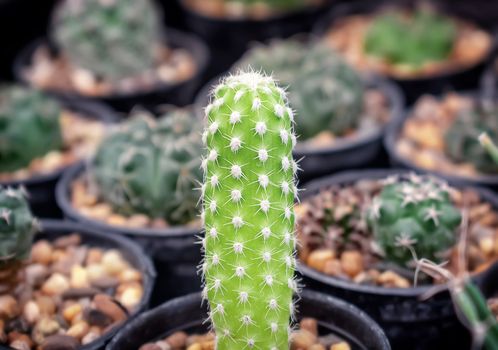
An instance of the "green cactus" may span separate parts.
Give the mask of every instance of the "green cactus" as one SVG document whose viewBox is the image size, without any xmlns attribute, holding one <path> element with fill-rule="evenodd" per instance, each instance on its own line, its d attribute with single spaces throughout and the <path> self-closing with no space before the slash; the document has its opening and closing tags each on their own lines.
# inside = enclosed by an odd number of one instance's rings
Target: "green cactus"
<svg viewBox="0 0 498 350">
<path fill-rule="evenodd" d="M 156 61 L 158 47 L 161 37 L 161 17 L 154 3 L 150 0 L 63 0 L 56 11 L 54 18 L 54 38 L 59 47 L 74 65 L 92 72 L 102 78 L 113 81 L 137 75 L 153 68 Z"/>
<path fill-rule="evenodd" d="M 498 148 L 494 142 L 491 139 L 487 133 L 484 133 L 480 135 L 478 139 L 482 147 L 485 148 L 489 155 L 497 165 L 498 163 Z"/>
<path fill-rule="evenodd" d="M 275 40 L 266 46 L 259 46 L 250 51 L 236 66 L 244 69 L 251 67 L 257 70 L 261 70 L 269 74 L 273 74 L 282 86 L 290 86 L 288 91 L 290 103 L 296 110 L 296 133 L 304 139 L 308 139 L 325 130 L 331 130 L 336 136 L 341 136 L 349 130 L 354 129 L 359 123 L 363 107 L 363 98 L 364 86 L 358 74 L 348 65 L 328 46 L 319 42 L 307 43 L 294 39 Z"/>
<path fill-rule="evenodd" d="M 441 15 L 430 9 L 419 9 L 408 15 L 400 11 L 392 11 L 381 14 L 376 17 L 367 32 L 364 43 L 364 49 L 367 54 L 387 61 L 392 64 L 409 66 L 416 69 L 428 62 L 445 60 L 451 53 L 456 35 L 456 26 L 453 20 L 447 16 Z"/>
<path fill-rule="evenodd" d="M 0 172 L 12 172 L 28 166 L 33 159 L 43 156 L 53 150 L 61 149 L 63 145 L 60 122 L 61 108 L 57 102 L 37 91 L 13 85 L 0 87 Z"/>
<path fill-rule="evenodd" d="M 449 193 L 450 189 L 446 184 L 434 178 L 428 177 L 422 177 L 412 174 L 407 176 L 389 178 L 379 195 L 374 198 L 370 207 L 368 215 L 368 222 L 376 241 L 389 261 L 396 263 L 402 266 L 409 266 L 413 259 L 412 251 L 403 248 L 407 246 L 412 247 L 418 258 L 423 258 L 435 261 L 441 261 L 442 255 L 456 243 L 457 230 L 461 222 L 461 214 L 451 201 Z"/>
<path fill-rule="evenodd" d="M 489 110 L 481 108 L 474 108 L 461 111 L 457 116 L 456 119 L 447 131 L 445 135 L 445 150 L 448 156 L 456 162 L 466 162 L 474 165 L 477 170 L 486 173 L 498 173 L 498 166 L 491 156 L 480 144 L 478 139 L 481 134 L 485 132 L 491 139 L 498 139 L 498 123 L 497 110 Z"/>
<path fill-rule="evenodd" d="M 185 224 L 195 218 L 199 195 L 194 190 L 202 180 L 202 172 L 200 168 L 200 159 L 202 151 L 200 136 L 201 127 L 190 110 L 176 110 L 161 117 L 156 121 L 144 113 L 140 113 L 121 126 L 121 128 L 106 138 L 97 151 L 90 168 L 91 177 L 94 181 L 101 197 L 113 206 L 116 211 L 129 216 L 137 213 L 145 214 L 152 218 L 164 218 L 169 224 Z"/>
<path fill-rule="evenodd" d="M 7 188 L 0 185 L 0 293 L 3 293 L 16 286 L 17 278 L 17 271 L 24 261 L 29 258 L 34 235 L 38 229 L 37 223 L 32 215 L 22 189 Z"/>
<path fill-rule="evenodd" d="M 236 4 L 248 8 L 259 5 L 263 5 L 275 11 L 284 12 L 282 11 L 287 11 L 303 7 L 311 2 L 308 0 L 225 0 L 225 2 L 231 4 Z"/>
<path fill-rule="evenodd" d="M 206 109 L 208 124 L 204 137 L 207 143 L 208 155 L 203 164 L 205 179 L 203 187 L 204 218 L 206 234 L 204 241 L 205 261 L 202 266 L 206 285 L 204 291 L 211 308 L 210 317 L 216 331 L 218 350 L 248 349 L 288 349 L 289 323 L 293 309 L 292 294 L 296 287 L 294 279 L 294 199 L 297 193 L 293 180 L 297 166 L 292 159 L 292 151 L 295 140 L 292 127 L 293 113 L 287 105 L 285 92 L 276 85 L 272 78 L 253 72 L 228 77 L 215 89 L 212 103 Z"/>
</svg>

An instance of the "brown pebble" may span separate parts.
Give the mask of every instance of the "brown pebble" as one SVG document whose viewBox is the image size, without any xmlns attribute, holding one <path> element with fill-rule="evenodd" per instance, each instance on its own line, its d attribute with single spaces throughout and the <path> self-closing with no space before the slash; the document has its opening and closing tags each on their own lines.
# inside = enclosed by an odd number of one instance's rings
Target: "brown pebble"
<svg viewBox="0 0 498 350">
<path fill-rule="evenodd" d="M 188 336 L 185 332 L 176 332 L 171 335 L 164 340 L 172 347 L 176 349 L 177 348 L 184 348 L 186 345 L 186 343 Z"/>
<path fill-rule="evenodd" d="M 303 318 L 300 323 L 300 329 L 309 331 L 311 333 L 316 336 L 318 336 L 318 327 L 317 320 L 312 318 Z"/>
<path fill-rule="evenodd" d="M 9 295 L 0 295 L 0 318 L 3 318 L 10 319 L 16 316 L 20 313 L 20 310 L 17 302 L 15 298 Z"/>
<path fill-rule="evenodd" d="M 323 271 L 325 266 L 327 262 L 332 260 L 335 258 L 335 254 L 333 250 L 329 249 L 318 249 L 316 250 L 312 251 L 307 260 L 307 265 L 310 267 L 319 271 Z"/>
<path fill-rule="evenodd" d="M 147 343 L 149 344 L 145 344 L 140 347 L 139 350 L 162 350 L 159 346 L 153 343 Z"/>
<path fill-rule="evenodd" d="M 89 329 L 89 325 L 84 321 L 79 321 L 73 325 L 66 331 L 66 335 L 73 337 L 77 339 L 81 339 L 88 333 Z"/>
<path fill-rule="evenodd" d="M 91 298 L 97 294 L 100 293 L 100 290 L 96 288 L 71 288 L 62 293 L 61 297 L 64 299 L 76 299 L 87 298 Z"/>
<path fill-rule="evenodd" d="M 108 326 L 113 323 L 113 321 L 111 317 L 99 310 L 95 309 L 87 309 L 89 310 L 85 310 L 85 316 L 84 316 L 88 323 L 93 326 L 97 326 L 101 328 L 104 328 Z"/>
<path fill-rule="evenodd" d="M 48 241 L 44 240 L 41 240 L 33 244 L 31 251 L 31 259 L 34 263 L 38 263 L 43 265 L 47 265 L 51 263 L 52 259 L 52 253 L 53 251 L 52 246 Z"/>
<path fill-rule="evenodd" d="M 127 315 L 124 309 L 120 306 L 109 296 L 105 294 L 98 294 L 93 298 L 93 302 L 96 308 L 113 319 L 113 321 L 122 321 L 126 319 Z"/>
<path fill-rule="evenodd" d="M 30 350 L 31 348 L 30 344 L 25 341 L 21 340 L 16 340 L 12 342 L 8 345 L 13 349 L 18 350 Z"/>
<path fill-rule="evenodd" d="M 315 344 L 313 345 L 306 350 L 326 350 L 325 346 L 324 346 L 321 344 Z"/>
<path fill-rule="evenodd" d="M 53 335 L 46 338 L 42 346 L 41 345 L 41 350 L 76 350 L 79 346 L 79 342 L 74 338 L 70 336 L 64 335 Z"/>
<path fill-rule="evenodd" d="M 69 282 L 67 278 L 63 275 L 59 273 L 54 273 L 43 285 L 41 289 L 44 293 L 50 296 L 60 295 L 68 289 L 70 288 Z"/>
<path fill-rule="evenodd" d="M 330 350 L 351 350 L 351 348 L 349 344 L 345 342 L 340 342 L 340 343 L 332 345 L 330 348 Z"/>
<path fill-rule="evenodd" d="M 86 259 L 86 263 L 87 265 L 96 264 L 100 263 L 102 259 L 103 253 L 102 249 L 98 248 L 90 248 L 88 251 L 88 253 Z"/>
<path fill-rule="evenodd" d="M 340 260 L 341 260 L 341 267 L 343 272 L 349 276 L 353 278 L 358 274 L 363 271 L 364 266 L 363 265 L 363 258 L 360 252 L 356 251 L 347 251 L 342 253 Z"/>
<path fill-rule="evenodd" d="M 69 235 L 63 236 L 54 241 L 53 246 L 58 249 L 63 249 L 67 248 L 71 246 L 77 246 L 81 244 L 81 236 L 77 234 L 73 234 Z"/>
<path fill-rule="evenodd" d="M 299 330 L 295 332 L 294 332 L 291 337 L 291 350 L 307 349 L 309 347 L 316 343 L 317 337 L 313 334 L 310 332 L 306 330 Z"/>
</svg>

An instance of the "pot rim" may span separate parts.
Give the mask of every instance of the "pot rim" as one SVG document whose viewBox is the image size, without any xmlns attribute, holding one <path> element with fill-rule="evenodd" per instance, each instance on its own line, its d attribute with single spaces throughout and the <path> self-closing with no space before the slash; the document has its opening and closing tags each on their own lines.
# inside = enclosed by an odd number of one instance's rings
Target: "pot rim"
<svg viewBox="0 0 498 350">
<path fill-rule="evenodd" d="M 425 285 L 407 288 L 391 288 L 359 284 L 326 275 L 309 267 L 298 259 L 298 265 L 297 270 L 304 276 L 320 282 L 324 284 L 359 293 L 382 296 L 387 296 L 411 298 L 415 298 L 419 297 L 423 294 L 429 292 L 435 285 Z M 363 179 L 381 179 L 391 175 L 404 174 L 408 174 L 413 171 L 402 169 L 366 169 L 368 170 L 347 171 L 308 182 L 307 187 L 301 196 L 301 201 L 305 201 L 308 198 L 318 193 L 321 189 L 335 185 L 340 185 L 351 184 Z M 477 192 L 485 201 L 490 203 L 498 211 L 498 196 L 491 190 L 484 188 L 448 181 L 449 184 L 457 188 L 469 188 Z M 485 270 L 472 276 L 478 280 L 494 265 L 492 265 Z"/>
</svg>

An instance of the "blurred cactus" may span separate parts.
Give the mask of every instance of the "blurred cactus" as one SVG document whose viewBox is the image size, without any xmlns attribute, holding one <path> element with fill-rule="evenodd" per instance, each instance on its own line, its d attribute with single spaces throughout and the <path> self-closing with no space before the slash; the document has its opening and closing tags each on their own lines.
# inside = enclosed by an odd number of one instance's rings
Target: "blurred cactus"
<svg viewBox="0 0 498 350">
<path fill-rule="evenodd" d="M 60 121 L 61 108 L 55 100 L 37 91 L 17 86 L 2 86 L 0 90 L 0 172 L 12 172 L 27 166 L 36 158 L 44 156 L 50 151 L 62 148 L 63 144 Z"/>
<path fill-rule="evenodd" d="M 397 65 L 403 65 L 415 69 L 429 62 L 444 60 L 451 54 L 456 33 L 456 26 L 451 18 L 437 13 L 433 9 L 421 8 L 410 14 L 399 11 L 391 11 L 377 16 L 367 31 L 364 43 L 364 47 L 367 54 Z"/>
<path fill-rule="evenodd" d="M 294 217 L 294 200 L 296 193 L 294 178 L 297 166 L 292 159 L 292 151 L 295 140 L 292 127 L 293 113 L 287 105 L 285 92 L 275 84 L 272 78 L 256 73 L 242 73 L 229 77 L 215 89 L 212 103 L 206 109 L 208 124 L 205 134 L 208 152 L 204 165 L 205 173 L 204 192 L 205 248 L 205 261 L 202 266 L 206 283 L 204 294 L 210 302 L 210 317 L 217 333 L 217 350 L 248 349 L 288 349 L 290 317 L 293 311 L 292 294 L 296 287 L 294 279 L 295 258 Z"/>
<path fill-rule="evenodd" d="M 260 6 L 263 6 L 274 11 L 278 11 L 279 12 L 292 10 L 298 8 L 303 7 L 311 2 L 310 0 L 224 0 L 226 3 L 244 8 L 248 8 Z"/>
<path fill-rule="evenodd" d="M 377 242 L 388 260 L 403 266 L 408 266 L 414 259 L 412 252 L 415 252 L 417 257 L 440 262 L 443 254 L 455 244 L 457 236 L 457 230 L 462 220 L 460 212 L 452 203 L 449 194 L 449 189 L 446 184 L 436 179 L 428 177 L 422 177 L 412 174 L 400 178 L 394 177 L 387 180 L 380 194 L 373 199 L 368 216 L 368 221 Z M 404 249 L 408 247 L 414 250 Z"/>
<path fill-rule="evenodd" d="M 491 139 L 488 134 L 484 133 L 479 136 L 479 141 L 482 147 L 484 147 L 490 156 L 497 165 L 498 163 L 498 148 L 494 142 Z"/>
<path fill-rule="evenodd" d="M 63 0 L 56 10 L 53 23 L 55 41 L 74 65 L 92 72 L 103 79 L 116 80 L 140 74 L 154 67 L 161 33 L 161 19 L 157 8 L 151 0 Z"/>
<path fill-rule="evenodd" d="M 473 108 L 475 109 L 464 110 L 457 115 L 456 119 L 447 131 L 445 137 L 446 152 L 450 158 L 457 162 L 466 162 L 474 165 L 477 170 L 486 173 L 498 173 L 498 166 L 490 155 L 480 144 L 478 138 L 482 133 L 486 133 L 491 139 L 498 139 L 498 119 L 496 110 L 486 110 L 482 108 Z"/>
<path fill-rule="evenodd" d="M 184 224 L 194 219 L 199 196 L 195 190 L 202 179 L 200 160 L 202 149 L 200 137 L 201 131 L 200 124 L 189 110 L 176 110 L 165 115 L 156 121 L 145 113 L 141 113 L 125 123 L 115 132 L 107 137 L 100 146 L 90 168 L 92 178 L 97 186 L 100 196 L 122 214 L 129 215 L 140 213 L 153 218 L 162 218 L 171 224 Z"/>
<path fill-rule="evenodd" d="M 329 47 L 321 43 L 308 44 L 297 40 L 290 39 L 288 40 L 275 40 L 267 46 L 260 46 L 253 49 L 239 62 L 238 67 L 244 69 L 248 67 L 274 75 L 281 85 L 288 88 L 290 104 L 296 111 L 296 133 L 304 139 L 310 138 L 327 129 L 339 137 L 349 130 L 354 129 L 359 123 L 363 107 L 363 95 L 364 87 L 358 74 L 349 66 Z"/>
<path fill-rule="evenodd" d="M 24 262 L 30 255 L 33 238 L 38 226 L 32 215 L 22 189 L 16 190 L 12 188 L 7 188 L 0 185 L 0 294 L 8 291 L 17 285 L 17 272 Z"/>
</svg>

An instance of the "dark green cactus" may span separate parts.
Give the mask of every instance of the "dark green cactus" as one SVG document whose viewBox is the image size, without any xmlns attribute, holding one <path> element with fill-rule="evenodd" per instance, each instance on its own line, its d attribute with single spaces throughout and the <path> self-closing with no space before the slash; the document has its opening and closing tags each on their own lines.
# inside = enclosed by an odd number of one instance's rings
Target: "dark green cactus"
<svg viewBox="0 0 498 350">
<path fill-rule="evenodd" d="M 157 8 L 151 0 L 63 0 L 56 10 L 53 23 L 55 40 L 60 48 L 69 58 L 74 65 L 92 72 L 98 76 L 110 80 L 117 80 L 137 75 L 153 68 L 156 60 L 157 48 L 160 41 L 161 27 L 161 19 Z"/>
<path fill-rule="evenodd" d="M 408 246 L 412 247 L 418 258 L 423 258 L 438 262 L 442 260 L 442 255 L 456 243 L 457 233 L 462 218 L 460 212 L 451 201 L 448 188 L 446 184 L 434 178 L 428 177 L 422 177 L 412 174 L 408 176 L 389 178 L 379 195 L 373 199 L 368 215 L 368 222 L 376 240 L 388 260 L 403 266 L 408 266 L 413 260 L 412 252 L 404 247 Z"/>
<path fill-rule="evenodd" d="M 457 162 L 466 162 L 474 165 L 477 170 L 486 173 L 498 173 L 498 165 L 493 160 L 486 150 L 480 144 L 478 140 L 479 136 L 483 133 L 487 133 L 490 138 L 494 139 L 498 139 L 498 121 L 497 110 L 489 110 L 475 107 L 471 109 L 463 110 L 457 115 L 456 119 L 447 131 L 445 137 L 446 152 L 450 158 Z"/>
<path fill-rule="evenodd" d="M 0 172 L 12 172 L 28 166 L 33 159 L 44 156 L 50 151 L 61 149 L 63 145 L 60 122 L 61 108 L 55 100 L 37 91 L 17 86 L 2 86 L 0 90 Z"/>
<path fill-rule="evenodd" d="M 428 62 L 445 60 L 451 53 L 456 35 L 456 26 L 453 20 L 447 16 L 441 15 L 430 9 L 419 9 L 408 15 L 400 11 L 392 11 L 376 16 L 367 33 L 364 43 L 364 48 L 366 53 L 397 65 L 405 65 L 416 69 Z"/>
<path fill-rule="evenodd" d="M 297 193 L 293 182 L 297 166 L 292 159 L 292 151 L 295 139 L 292 126 L 293 114 L 287 104 L 285 92 L 276 85 L 272 78 L 252 72 L 229 77 L 215 89 L 212 102 L 206 109 L 208 125 L 205 134 L 208 151 L 204 164 L 205 174 L 204 191 L 205 251 L 205 261 L 202 266 L 206 283 L 204 293 L 210 304 L 210 317 L 217 333 L 217 350 L 250 349 L 264 349 L 277 350 L 288 349 L 289 339 L 289 322 L 293 309 L 292 294 L 296 287 L 294 279 L 295 258 L 294 217 L 294 199 Z"/>
<path fill-rule="evenodd" d="M 202 179 L 200 164 L 202 149 L 200 136 L 202 127 L 189 110 L 176 110 L 165 115 L 156 121 L 143 112 L 122 125 L 120 129 L 107 137 L 100 146 L 92 163 L 90 170 L 101 197 L 115 208 L 118 212 L 128 215 L 139 213 L 145 214 L 152 218 L 163 218 L 171 224 L 184 224 L 194 219 L 199 195 L 195 189 Z"/>
<path fill-rule="evenodd" d="M 340 136 L 358 125 L 363 108 L 363 96 L 364 86 L 358 74 L 348 65 L 328 46 L 322 43 L 307 43 L 293 39 L 286 40 L 276 40 L 265 46 L 259 46 L 250 51 L 236 66 L 243 69 L 249 67 L 257 70 L 261 70 L 268 74 L 273 74 L 282 86 L 288 87 L 290 103 L 296 111 L 296 133 L 304 139 L 308 139 L 325 130 L 330 130 L 336 135 Z"/>
</svg>

